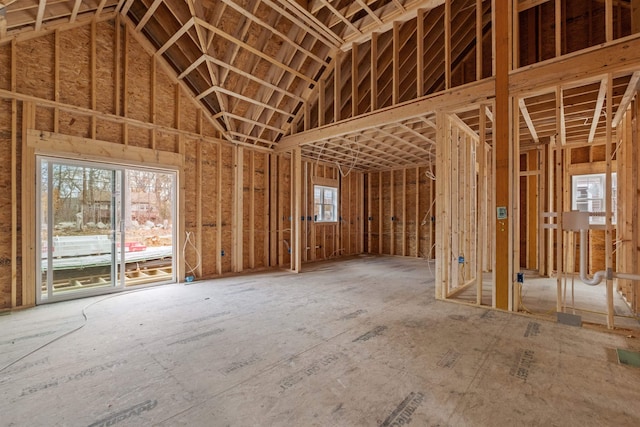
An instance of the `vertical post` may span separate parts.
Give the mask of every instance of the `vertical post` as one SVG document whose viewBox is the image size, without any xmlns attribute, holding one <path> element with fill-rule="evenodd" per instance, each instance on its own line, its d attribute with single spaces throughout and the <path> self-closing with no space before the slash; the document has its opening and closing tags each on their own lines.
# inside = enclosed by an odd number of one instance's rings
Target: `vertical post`
<svg viewBox="0 0 640 427">
<path fill-rule="evenodd" d="M 96 139 L 97 123 L 96 115 L 97 95 L 97 72 L 96 68 L 97 58 L 97 46 L 96 21 L 92 19 L 91 26 L 90 54 L 91 82 L 91 108 L 93 112 L 91 116 L 91 130 L 90 134 L 92 139 Z"/>
<path fill-rule="evenodd" d="M 358 68 L 359 46 L 356 42 L 352 46 L 352 62 L 351 85 L 351 93 L 352 91 L 351 101 L 352 107 L 351 116 L 354 117 L 358 114 L 359 94 L 358 91 Z"/>
<path fill-rule="evenodd" d="M 16 98 L 14 97 L 11 102 L 11 198 L 12 202 L 11 209 L 11 307 L 14 308 L 18 306 L 17 297 L 17 290 L 18 286 L 17 281 L 18 247 L 17 236 L 18 238 L 18 194 L 17 190 L 19 181 L 17 163 L 18 143 L 17 139 L 18 135 L 18 111 Z M 15 94 L 17 90 L 17 56 L 16 39 L 14 38 L 11 42 L 11 91 Z M 24 276 L 22 279 L 24 283 Z"/>
<path fill-rule="evenodd" d="M 22 300 L 20 305 L 24 307 L 35 305 L 36 280 L 35 275 L 36 270 L 35 265 L 35 243 L 36 239 L 35 226 L 35 178 L 36 174 L 35 169 L 35 154 L 34 149 L 28 146 L 28 138 L 27 134 L 29 130 L 35 129 L 36 123 L 36 106 L 31 102 L 24 101 L 23 106 L 22 129 L 22 157 L 21 182 L 23 183 L 21 196 L 22 230 L 21 240 L 22 244 L 22 278 L 21 282 L 22 288 Z"/>
<path fill-rule="evenodd" d="M 445 49 L 445 60 L 444 64 L 445 68 L 445 89 L 451 88 L 451 66 L 452 62 L 451 53 L 452 44 L 451 37 L 452 32 L 451 29 L 451 4 L 452 0 L 445 0 L 444 24 L 445 42 L 444 51 Z"/>
<path fill-rule="evenodd" d="M 393 26 L 393 44 L 392 49 L 393 53 L 392 66 L 392 104 L 394 105 L 399 102 L 399 93 L 400 79 L 399 72 L 400 66 L 399 67 L 400 58 L 400 24 L 398 21 L 394 21 Z"/>
<path fill-rule="evenodd" d="M 479 203 L 477 217 L 477 240 L 478 244 L 477 248 L 476 277 L 476 304 L 482 305 L 483 276 L 484 242 L 486 242 L 484 221 L 486 222 L 487 213 L 486 198 L 486 126 L 486 107 L 481 105 L 479 111 L 479 138 L 477 152 L 479 168 L 478 175 L 477 199 Z"/>
<path fill-rule="evenodd" d="M 395 255 L 395 202 L 395 171 L 391 169 L 390 174 L 390 255 Z"/>
<path fill-rule="evenodd" d="M 606 42 L 609 42 L 613 40 L 613 0 L 605 0 L 605 28 Z"/>
<path fill-rule="evenodd" d="M 217 185 L 217 189 L 216 193 L 217 197 L 216 208 L 216 270 L 218 275 L 222 275 L 222 223 L 223 225 L 222 216 L 222 179 L 223 175 L 222 170 L 223 166 L 222 151 L 222 144 L 218 142 L 217 147 L 216 163 L 217 171 L 216 169 L 217 175 L 216 179 Z"/>
<path fill-rule="evenodd" d="M 55 133 L 59 132 L 59 109 L 57 106 L 60 100 L 60 40 L 59 31 L 57 28 L 54 33 L 54 99 L 56 106 L 54 109 L 54 124 L 53 129 Z M 11 44 L 15 43 L 15 39 L 13 39 Z"/>
<path fill-rule="evenodd" d="M 383 188 L 382 184 L 383 176 L 383 172 L 378 172 L 379 179 L 378 182 L 378 193 L 379 197 L 378 198 L 379 202 L 378 223 L 378 232 L 379 250 L 379 254 L 383 254 L 383 224 L 384 220 L 383 213 Z"/>
<path fill-rule="evenodd" d="M 372 254 L 372 217 L 373 213 L 372 208 L 372 187 L 371 178 L 372 174 L 370 171 L 367 175 L 367 211 L 366 215 L 367 215 L 366 221 L 367 227 L 367 253 Z"/>
<path fill-rule="evenodd" d="M 378 86 L 377 82 L 378 78 L 378 69 L 377 65 L 378 61 L 378 33 L 374 32 L 371 35 L 371 55 L 370 62 L 371 60 L 370 71 L 370 78 L 371 90 L 370 94 L 371 98 L 371 111 L 374 111 L 378 109 Z"/>
<path fill-rule="evenodd" d="M 232 264 L 234 273 L 243 271 L 243 221 L 244 213 L 243 209 L 244 193 L 244 178 L 243 174 L 244 164 L 244 147 L 235 144 L 234 149 L 234 180 L 232 230 Z"/>
<path fill-rule="evenodd" d="M 476 0 L 476 80 L 478 81 L 483 78 L 483 26 L 482 28 L 483 20 L 483 0 Z"/>
<path fill-rule="evenodd" d="M 437 134 L 436 135 L 436 169 L 438 172 L 438 178 L 435 182 L 436 200 L 435 206 L 437 210 L 436 219 L 436 258 L 440 260 L 436 265 L 435 295 L 437 299 L 442 299 L 446 297 L 447 282 L 449 278 L 451 259 L 451 218 L 450 214 L 451 210 L 450 180 L 451 176 L 451 137 L 449 121 L 445 112 L 438 111 L 436 117 Z"/>
<path fill-rule="evenodd" d="M 249 153 L 249 198 L 249 243 L 249 268 L 254 269 L 255 267 L 255 201 L 255 160 L 256 152 L 252 150 Z"/>
<path fill-rule="evenodd" d="M 302 242 L 302 223 L 301 219 L 302 213 L 302 174 L 301 147 L 297 146 L 292 152 L 293 173 L 292 182 L 293 180 L 292 190 L 294 193 L 293 217 L 291 223 L 293 234 L 293 241 L 291 246 L 292 250 L 292 257 L 294 257 L 294 262 L 292 262 L 293 271 L 300 274 L 302 265 L 302 253 L 303 249 Z"/>
<path fill-rule="evenodd" d="M 424 14 L 424 9 L 418 9 L 417 11 L 416 26 L 417 36 L 416 57 L 416 95 L 418 98 L 424 95 L 424 39 L 425 35 Z"/>
<path fill-rule="evenodd" d="M 513 176 L 511 172 L 513 165 L 513 150 L 511 143 L 509 85 L 509 75 L 510 65 L 508 59 L 510 55 L 510 40 L 509 29 L 511 1 L 505 0 L 495 0 L 495 11 L 494 30 L 496 38 L 494 48 L 496 60 L 496 91 L 494 120 L 495 144 L 494 154 L 496 162 L 495 178 L 496 198 L 496 208 L 502 212 L 506 209 L 507 217 L 496 221 L 495 260 L 495 307 L 506 311 L 512 305 L 508 298 L 511 292 L 513 264 L 513 243 L 510 238 L 511 230 L 514 222 L 513 213 L 508 208 L 512 204 Z"/>
<path fill-rule="evenodd" d="M 340 121 L 341 116 L 342 98 L 341 100 L 342 78 L 342 58 L 341 54 L 337 54 L 334 60 L 335 61 L 334 76 L 334 123 Z"/>
<path fill-rule="evenodd" d="M 555 56 L 558 57 L 562 55 L 562 7 L 561 0 L 555 0 L 555 13 L 554 17 L 555 21 Z"/>
<path fill-rule="evenodd" d="M 606 258 L 605 265 L 607 271 L 613 270 L 613 253 L 612 200 L 612 167 L 613 145 L 612 124 L 613 112 L 612 108 L 613 94 L 613 75 L 608 73 L 607 95 L 606 106 L 606 142 L 605 146 L 606 158 L 606 167 L 605 216 L 605 254 Z M 607 277 L 606 283 L 607 305 L 607 325 L 609 329 L 614 329 L 614 321 L 613 280 Z M 612 0 L 607 0 L 607 6 L 610 6 Z"/>
<path fill-rule="evenodd" d="M 416 167 L 415 172 L 416 179 L 415 202 L 415 248 L 415 256 L 416 258 L 420 257 L 420 230 L 422 226 L 420 220 L 420 167 Z"/>
</svg>

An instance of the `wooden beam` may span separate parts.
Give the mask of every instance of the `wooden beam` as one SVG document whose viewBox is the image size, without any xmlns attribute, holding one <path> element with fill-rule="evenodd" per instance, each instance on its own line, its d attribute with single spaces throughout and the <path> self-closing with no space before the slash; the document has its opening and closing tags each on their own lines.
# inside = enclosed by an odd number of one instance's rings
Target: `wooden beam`
<svg viewBox="0 0 640 427">
<path fill-rule="evenodd" d="M 74 7 L 73 5 L 72 13 L 70 19 L 70 23 L 72 23 L 76 21 L 78 12 L 81 4 L 82 4 L 82 0 L 75 0 Z"/>
<path fill-rule="evenodd" d="M 191 18 L 175 33 L 171 37 L 161 48 L 156 51 L 155 55 L 160 56 L 170 47 L 174 44 L 195 24 L 195 19 Z"/>
<path fill-rule="evenodd" d="M 567 82 L 596 79 L 608 72 L 615 73 L 636 72 L 640 61 L 640 34 L 622 38 L 605 45 L 586 49 L 570 54 L 564 55 L 558 59 L 521 68 L 510 73 L 509 86 L 509 91 L 512 96 L 524 93 L 532 93 L 539 92 L 541 88 L 553 88 L 560 82 Z"/>
<path fill-rule="evenodd" d="M 154 1 L 149 7 L 146 12 L 140 20 L 138 24 L 135 28 L 135 32 L 140 32 L 142 30 L 149 20 L 152 17 L 156 10 L 164 0 L 154 0 Z"/>
<path fill-rule="evenodd" d="M 217 144 L 216 161 L 216 183 L 217 185 L 216 192 L 216 252 L 215 256 L 216 262 L 216 271 L 218 275 L 222 275 L 222 240 L 223 232 L 222 234 L 223 220 L 222 216 L 223 190 L 223 184 L 222 186 L 223 173 L 222 144 Z"/>
<path fill-rule="evenodd" d="M 312 86 L 316 86 L 316 81 L 304 74 L 278 61 L 278 60 L 245 42 L 229 34 L 201 19 L 197 17 L 193 19 L 197 25 L 199 25 L 205 28 L 230 42 L 238 45 L 247 51 L 270 63 L 278 68 L 280 68 L 306 82 Z"/>
<path fill-rule="evenodd" d="M 635 71 L 632 75 L 622 98 L 616 111 L 616 113 L 612 121 L 613 128 L 617 128 L 617 127 L 628 108 L 636 93 L 640 87 L 640 71 Z"/>
<path fill-rule="evenodd" d="M 535 143 L 539 143 L 539 139 L 534 125 L 532 121 L 524 99 L 520 98 L 518 101 L 519 105 L 519 108 L 531 135 Z"/>
<path fill-rule="evenodd" d="M 47 1 L 45 0 L 40 0 L 39 2 L 36 19 L 35 24 L 35 31 L 37 32 L 41 29 L 45 10 L 46 5 Z"/>
<path fill-rule="evenodd" d="M 564 107 L 564 99 L 563 90 L 562 86 L 557 86 L 555 91 L 556 99 L 556 120 L 558 133 L 558 137 L 561 146 L 566 145 L 566 125 Z"/>
<path fill-rule="evenodd" d="M 276 151 L 290 150 L 293 146 L 309 144 L 321 140 L 344 135 L 358 131 L 382 126 L 402 121 L 411 118 L 420 116 L 438 109 L 445 109 L 463 105 L 467 106 L 485 101 L 494 91 L 495 79 L 485 79 L 480 82 L 476 82 L 417 99 L 363 114 L 357 117 L 343 120 L 339 122 L 319 127 L 308 131 L 285 137 L 279 142 Z"/>
<path fill-rule="evenodd" d="M 591 144 L 594 140 L 597 128 L 599 122 L 606 97 L 607 89 L 607 85 L 608 79 L 604 77 L 601 81 L 595 109 L 587 142 Z M 562 144 L 565 144 L 566 133 L 562 140 Z"/>
<path fill-rule="evenodd" d="M 519 0 L 518 3 L 518 12 L 521 12 L 540 5 L 546 3 L 551 0 Z"/>
</svg>

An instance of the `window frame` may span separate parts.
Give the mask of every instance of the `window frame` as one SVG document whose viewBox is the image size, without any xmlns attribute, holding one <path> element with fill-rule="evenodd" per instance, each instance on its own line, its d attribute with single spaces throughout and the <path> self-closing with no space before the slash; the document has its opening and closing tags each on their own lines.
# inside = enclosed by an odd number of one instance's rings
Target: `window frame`
<svg viewBox="0 0 640 427">
<path fill-rule="evenodd" d="M 339 194 L 338 187 L 324 185 L 314 184 L 313 188 L 314 194 L 314 222 L 319 223 L 338 223 L 338 200 Z M 326 191 L 331 191 L 333 200 L 329 203 L 325 203 Z M 332 218 L 328 219 L 325 219 L 325 214 L 327 207 L 331 207 L 332 214 Z M 315 196 L 318 189 L 320 190 L 320 203 L 318 203 L 318 198 Z"/>
<path fill-rule="evenodd" d="M 571 174 L 571 209 L 583 212 L 589 212 L 589 225 L 597 227 L 606 225 L 605 208 L 608 189 L 606 185 L 606 173 L 589 173 L 585 174 Z M 611 197 L 612 225 L 616 225 L 617 221 L 617 177 L 616 172 L 611 172 L 611 184 L 610 189 L 612 193 Z M 588 191 L 584 184 L 580 186 L 577 181 L 581 178 L 585 180 L 600 181 L 596 183 L 599 194 L 594 197 L 589 197 L 588 193 L 585 197 L 577 198 L 579 187 L 582 192 Z M 593 210 L 593 202 L 599 202 L 601 207 L 600 210 Z M 579 201 L 581 205 L 588 204 L 587 209 L 579 208 Z M 596 212 L 598 215 L 591 215 Z"/>
</svg>

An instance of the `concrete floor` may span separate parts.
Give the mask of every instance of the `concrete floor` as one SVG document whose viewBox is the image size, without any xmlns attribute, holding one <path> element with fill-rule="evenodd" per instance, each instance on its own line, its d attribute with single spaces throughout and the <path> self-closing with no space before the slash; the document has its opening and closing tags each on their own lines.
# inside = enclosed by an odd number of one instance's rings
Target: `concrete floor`
<svg viewBox="0 0 640 427">
<path fill-rule="evenodd" d="M 181 285 L 162 286 L 125 294 L 58 303 L 0 316 L 0 426 L 106 425 L 213 426 L 369 426 L 381 425 L 458 426 L 544 425 L 549 426 L 640 426 L 640 369 L 618 364 L 612 353 L 618 348 L 640 351 L 639 333 L 619 334 L 553 323 L 529 317 L 434 300 L 434 287 L 423 259 L 361 257 L 342 261 L 305 265 L 305 273 L 274 272 Z"/>
</svg>

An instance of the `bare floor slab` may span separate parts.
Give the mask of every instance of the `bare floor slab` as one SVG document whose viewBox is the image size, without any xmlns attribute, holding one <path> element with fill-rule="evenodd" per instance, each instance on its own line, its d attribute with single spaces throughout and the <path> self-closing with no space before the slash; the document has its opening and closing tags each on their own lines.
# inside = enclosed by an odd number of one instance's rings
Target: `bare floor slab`
<svg viewBox="0 0 640 427">
<path fill-rule="evenodd" d="M 619 363 L 609 355 L 616 349 L 640 350 L 637 334 L 616 334 L 435 300 L 433 279 L 425 260 L 394 257 L 360 257 L 336 262 L 307 265 L 301 275 L 282 271 L 151 288 L 134 292 L 54 304 L 0 316 L 0 424 L 9 426 L 34 425 L 285 426 L 369 426 L 414 425 L 418 426 L 575 425 L 640 425 L 640 369 Z"/>
</svg>

